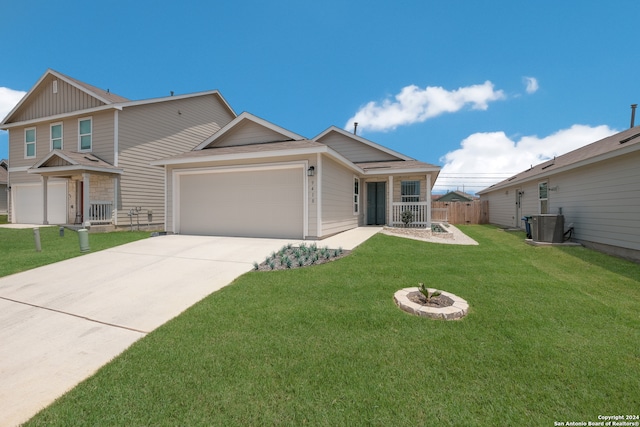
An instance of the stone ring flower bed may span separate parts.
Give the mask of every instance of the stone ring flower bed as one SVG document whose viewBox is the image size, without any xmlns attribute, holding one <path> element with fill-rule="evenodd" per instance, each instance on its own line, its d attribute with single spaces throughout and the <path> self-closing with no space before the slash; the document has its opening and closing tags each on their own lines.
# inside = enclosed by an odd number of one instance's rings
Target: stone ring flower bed
<svg viewBox="0 0 640 427">
<path fill-rule="evenodd" d="M 412 287 L 399 290 L 394 295 L 394 301 L 399 308 L 411 314 L 423 317 L 427 317 L 436 319 L 453 320 L 459 319 L 467 315 L 469 308 L 467 301 L 453 294 L 442 291 L 439 297 L 442 301 L 440 306 L 421 304 L 416 302 L 421 294 L 418 287 Z M 435 289 L 429 289 L 430 292 L 435 292 Z"/>
</svg>

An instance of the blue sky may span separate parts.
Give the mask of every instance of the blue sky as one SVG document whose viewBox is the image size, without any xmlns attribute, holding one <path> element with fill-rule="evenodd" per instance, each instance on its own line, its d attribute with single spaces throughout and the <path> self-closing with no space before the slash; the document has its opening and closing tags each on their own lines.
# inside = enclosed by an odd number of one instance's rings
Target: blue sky
<svg viewBox="0 0 640 427">
<path fill-rule="evenodd" d="M 4 117 L 21 96 L 50 68 L 133 100 L 218 89 L 237 112 L 247 111 L 311 139 L 331 125 L 352 129 L 352 121 L 359 121 L 359 135 L 423 161 L 444 167 L 434 190 L 461 189 L 473 192 L 536 163 L 629 127 L 631 103 L 640 103 L 640 59 L 637 26 L 640 4 L 637 0 L 614 0 L 609 2 L 561 1 L 431 1 L 283 1 L 203 2 L 154 0 L 94 2 L 63 0 L 54 2 L 27 0 L 0 5 L 3 21 L 0 32 L 3 47 L 0 71 L 0 116 Z M 7 157 L 7 132 L 0 132 L 0 158 Z"/>
</svg>

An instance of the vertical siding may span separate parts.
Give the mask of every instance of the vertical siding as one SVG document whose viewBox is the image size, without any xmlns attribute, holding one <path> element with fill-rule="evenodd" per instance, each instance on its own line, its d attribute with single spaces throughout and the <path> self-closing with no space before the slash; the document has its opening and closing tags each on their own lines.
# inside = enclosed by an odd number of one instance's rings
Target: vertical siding
<svg viewBox="0 0 640 427">
<path fill-rule="evenodd" d="M 358 215 L 354 215 L 353 210 L 353 201 L 354 173 L 329 158 L 325 156 L 322 160 L 322 235 L 326 236 L 350 229 L 358 226 Z"/>
<path fill-rule="evenodd" d="M 291 139 L 287 137 L 250 120 L 244 120 L 226 133 L 221 139 L 216 141 L 215 147 L 222 147 L 244 145 L 259 143 L 274 142 L 287 140 Z"/>
<path fill-rule="evenodd" d="M 392 160 L 398 160 L 398 158 L 346 136 L 335 132 L 330 132 L 322 138 L 319 142 L 324 143 L 343 156 L 353 162 L 366 162 Z"/>
<path fill-rule="evenodd" d="M 162 167 L 150 166 L 151 161 L 172 156 L 191 150 L 234 118 L 225 107 L 221 105 L 213 95 L 195 97 L 129 107 L 119 113 L 119 158 L 118 165 L 124 172 L 119 181 L 118 198 L 118 225 L 128 224 L 128 211 L 135 207 L 142 207 L 144 213 L 152 210 L 154 223 L 163 223 L 165 219 L 165 173 Z"/>
<path fill-rule="evenodd" d="M 101 106 L 105 104 L 97 99 L 53 76 L 49 74 L 41 84 L 36 91 L 31 94 L 29 101 L 15 114 L 13 122 L 17 122 L 52 116 Z M 53 93 L 53 82 L 57 80 L 57 93 Z"/>
</svg>

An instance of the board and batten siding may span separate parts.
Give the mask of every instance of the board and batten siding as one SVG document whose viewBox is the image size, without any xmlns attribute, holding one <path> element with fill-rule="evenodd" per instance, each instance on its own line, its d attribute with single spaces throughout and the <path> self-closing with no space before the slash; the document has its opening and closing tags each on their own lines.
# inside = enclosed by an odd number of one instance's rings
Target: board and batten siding
<svg viewBox="0 0 640 427">
<path fill-rule="evenodd" d="M 260 143 L 277 142 L 291 139 L 279 133 L 267 128 L 262 125 L 249 120 L 243 120 L 234 126 L 234 128 L 225 133 L 220 139 L 215 142 L 215 147 L 223 147 L 245 145 Z"/>
<path fill-rule="evenodd" d="M 343 135 L 336 132 L 330 132 L 318 141 L 328 146 L 346 158 L 353 162 L 365 162 L 398 160 L 398 158 L 392 155 Z"/>
<path fill-rule="evenodd" d="M 358 226 L 358 215 L 353 213 L 354 183 L 354 172 L 344 167 L 326 156 L 322 157 L 322 171 L 321 175 L 322 183 L 321 188 L 322 236 L 317 237 L 326 236 L 354 228 Z M 361 188 L 361 198 L 363 192 Z"/>
<path fill-rule="evenodd" d="M 38 88 L 36 92 L 32 93 L 29 102 L 17 111 L 12 122 L 17 122 L 36 119 L 98 107 L 105 105 L 103 102 L 52 75 L 48 75 Z M 57 94 L 54 90 L 54 82 L 57 82 Z"/>
<path fill-rule="evenodd" d="M 119 113 L 118 156 L 118 167 L 125 172 L 120 178 L 117 204 L 118 210 L 118 225 L 123 226 L 129 224 L 128 212 L 132 209 L 138 207 L 142 208 L 141 213 L 146 220 L 147 212 L 152 211 L 152 223 L 163 223 L 165 219 L 165 173 L 162 167 L 151 166 L 149 162 L 183 153 L 192 149 L 233 119 L 233 115 L 212 95 L 204 95 L 198 97 L 179 99 L 127 107 Z"/>
</svg>

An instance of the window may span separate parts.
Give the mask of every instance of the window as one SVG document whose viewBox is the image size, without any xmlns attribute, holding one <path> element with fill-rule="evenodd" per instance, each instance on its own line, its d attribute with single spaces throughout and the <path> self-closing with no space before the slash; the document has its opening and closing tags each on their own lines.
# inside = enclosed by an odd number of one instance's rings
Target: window
<svg viewBox="0 0 640 427">
<path fill-rule="evenodd" d="M 52 124 L 50 129 L 51 139 L 51 150 L 57 149 L 59 150 L 63 149 L 62 127 L 62 123 L 58 123 L 56 124 Z"/>
<path fill-rule="evenodd" d="M 359 183 L 359 179 L 356 177 L 354 177 L 354 204 L 353 211 L 354 215 L 359 213 L 359 190 L 360 188 Z"/>
<path fill-rule="evenodd" d="M 79 129 L 79 151 L 90 151 L 92 148 L 92 118 L 86 118 L 84 119 L 79 119 L 78 123 Z"/>
<path fill-rule="evenodd" d="M 547 214 L 548 212 L 548 183 L 546 182 L 543 182 L 539 183 L 539 208 L 540 214 Z"/>
<path fill-rule="evenodd" d="M 420 190 L 420 181 L 401 181 L 401 202 L 419 202 Z"/>
<path fill-rule="evenodd" d="M 25 158 L 31 158 L 36 157 L 36 128 L 29 128 L 25 130 Z"/>
</svg>

